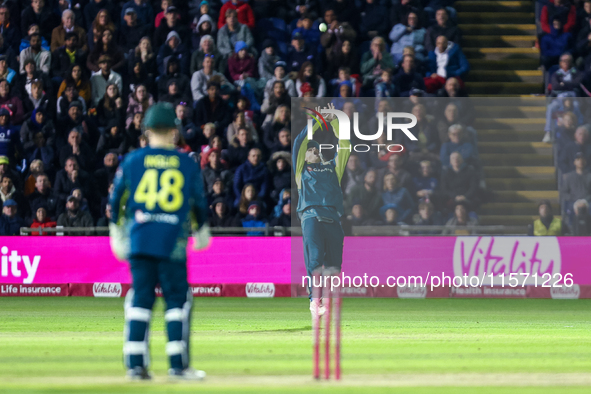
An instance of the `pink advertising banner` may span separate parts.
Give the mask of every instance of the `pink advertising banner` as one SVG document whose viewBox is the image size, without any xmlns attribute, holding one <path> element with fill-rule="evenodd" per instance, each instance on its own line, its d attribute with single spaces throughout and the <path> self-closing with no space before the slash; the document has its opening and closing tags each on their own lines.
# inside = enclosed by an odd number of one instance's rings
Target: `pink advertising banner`
<svg viewBox="0 0 591 394">
<path fill-rule="evenodd" d="M 343 272 L 351 276 L 362 275 L 377 276 L 383 284 L 387 277 L 419 276 L 426 280 L 427 276 L 476 276 L 524 274 L 541 276 L 545 274 L 564 276 L 570 274 L 574 284 L 591 285 L 591 239 L 582 237 L 350 237 L 345 240 Z M 108 237 L 0 237 L 0 283 L 8 284 L 119 283 L 128 284 L 130 280 L 128 265 L 115 259 L 110 252 Z M 210 284 L 245 284 L 250 283 L 299 284 L 305 272 L 301 238 L 273 237 L 215 237 L 207 251 L 189 253 L 189 283 Z"/>
</svg>

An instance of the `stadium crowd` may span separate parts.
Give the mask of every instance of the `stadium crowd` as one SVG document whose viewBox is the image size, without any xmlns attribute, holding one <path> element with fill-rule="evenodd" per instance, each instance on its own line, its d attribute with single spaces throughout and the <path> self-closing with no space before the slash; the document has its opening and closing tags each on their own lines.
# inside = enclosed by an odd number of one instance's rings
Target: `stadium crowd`
<svg viewBox="0 0 591 394">
<path fill-rule="evenodd" d="M 539 0 L 536 4 L 539 42 L 541 54 L 541 63 L 545 71 L 547 102 L 544 142 L 552 142 L 560 196 L 560 212 L 562 220 L 554 216 L 551 203 L 545 200 L 539 204 L 540 218 L 534 222 L 532 230 L 533 235 L 591 235 L 591 216 L 589 216 L 589 203 L 591 199 L 591 175 L 589 171 L 591 163 L 591 142 L 589 138 L 591 109 L 589 98 L 591 94 L 591 0 L 569 2 L 568 0 Z"/>
<path fill-rule="evenodd" d="M 461 98 L 465 96 L 462 79 L 470 68 L 460 46 L 461 33 L 455 23 L 453 0 L 251 0 L 188 0 L 0 0 L 0 196 L 2 204 L 0 235 L 19 235 L 19 227 L 86 227 L 106 225 L 111 212 L 106 200 L 117 167 L 126 154 L 147 144 L 141 128 L 143 114 L 154 102 L 172 102 L 180 123 L 176 141 L 179 151 L 190 153 L 200 163 L 211 209 L 212 227 L 276 225 L 291 225 L 291 199 L 297 196 L 291 188 L 291 132 L 305 127 L 306 113 L 291 114 L 291 97 L 302 97 L 310 107 L 317 98 L 334 97 L 337 108 L 349 113 L 359 112 L 374 130 L 377 126 L 376 112 L 388 112 L 387 98 L 406 97 L 407 109 L 418 117 L 418 141 L 402 141 L 404 153 L 377 152 L 353 154 L 342 185 L 346 196 L 346 215 L 352 224 L 475 224 L 480 195 L 480 174 L 475 130 L 470 125 L 470 108 Z M 430 96 L 449 98 L 447 105 L 429 104 Z M 360 102 L 359 97 L 375 97 L 375 109 Z"/>
</svg>

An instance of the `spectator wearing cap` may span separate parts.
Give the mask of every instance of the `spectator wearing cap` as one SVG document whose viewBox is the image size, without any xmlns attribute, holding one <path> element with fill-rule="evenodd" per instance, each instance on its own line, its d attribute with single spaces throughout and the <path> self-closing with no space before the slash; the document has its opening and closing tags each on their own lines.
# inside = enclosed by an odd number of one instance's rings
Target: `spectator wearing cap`
<svg viewBox="0 0 591 394">
<path fill-rule="evenodd" d="M 301 19 L 301 25 L 292 31 L 292 36 L 299 32 L 305 43 L 312 51 L 316 51 L 320 43 L 320 32 L 318 28 L 314 26 L 314 21 L 311 14 L 304 14 Z"/>
<path fill-rule="evenodd" d="M 101 33 L 99 40 L 94 47 L 87 58 L 86 67 L 93 72 L 97 72 L 101 69 L 99 62 L 101 57 L 108 56 L 110 60 L 110 66 L 115 72 L 125 71 L 125 67 L 127 64 L 127 60 L 124 53 L 115 43 L 113 30 L 109 29 L 105 29 Z"/>
<path fill-rule="evenodd" d="M 248 207 L 247 214 L 241 221 L 243 227 L 247 228 L 266 227 L 268 222 L 266 218 L 263 210 L 264 206 L 260 201 L 255 200 L 250 203 Z M 246 234 L 249 236 L 260 236 L 265 233 L 261 231 L 248 231 Z"/>
<path fill-rule="evenodd" d="M 203 14 L 199 17 L 195 17 L 193 23 L 194 27 L 191 33 L 191 43 L 192 49 L 199 49 L 201 42 L 201 38 L 207 35 L 214 36 L 217 32 L 217 24 L 213 20 L 211 16 L 207 14 Z"/>
<path fill-rule="evenodd" d="M 61 24 L 57 27 L 53 29 L 51 37 L 51 52 L 55 51 L 59 48 L 65 45 L 66 35 L 68 33 L 75 33 L 78 38 L 78 48 L 84 52 L 88 51 L 86 30 L 83 27 L 76 25 L 75 13 L 70 9 L 65 9 L 62 13 L 61 20 Z"/>
<path fill-rule="evenodd" d="M 573 162 L 574 166 L 574 171 L 562 175 L 563 177 L 560 190 L 561 198 L 567 210 L 572 210 L 572 204 L 577 200 L 582 199 L 591 200 L 591 174 L 588 170 L 586 157 L 580 152 L 575 155 Z"/>
<path fill-rule="evenodd" d="M 588 165 L 591 164 L 591 145 L 589 139 L 589 129 L 585 126 L 580 126 L 575 130 L 573 141 L 568 141 L 562 144 L 561 145 L 558 150 L 558 168 L 562 174 L 566 174 L 575 170 L 573 162 L 577 154 L 581 154 L 585 159 Z"/>
<path fill-rule="evenodd" d="M 252 184 L 258 191 L 258 197 L 264 201 L 270 191 L 270 186 L 269 172 L 266 164 L 262 160 L 262 154 L 260 148 L 251 148 L 248 154 L 247 160 L 237 168 L 234 177 L 234 182 L 233 186 L 234 190 L 234 195 L 237 196 L 235 200 L 235 204 L 238 204 L 240 200 L 241 191 L 246 184 Z"/>
<path fill-rule="evenodd" d="M 458 44 L 461 42 L 461 32 L 458 27 L 453 24 L 449 19 L 449 11 L 445 8 L 439 8 L 435 13 L 436 24 L 427 29 L 425 40 L 425 50 L 430 51 L 435 50 L 437 37 L 444 35 L 448 40 Z"/>
<path fill-rule="evenodd" d="M 10 175 L 5 174 L 0 177 L 0 199 L 3 204 L 6 204 L 7 201 L 12 200 L 16 202 L 19 209 L 18 214 L 23 218 L 27 217 L 29 211 L 29 207 L 25 198 L 23 194 L 20 190 L 17 190 L 12 179 Z"/>
<path fill-rule="evenodd" d="M 296 89 L 298 92 L 298 96 L 306 98 L 303 85 L 307 83 L 313 89 L 311 90 L 312 94 L 311 97 L 326 97 L 326 85 L 324 79 L 316 72 L 316 68 L 312 62 L 306 60 L 302 65 L 298 73 L 298 76 L 296 80 Z"/>
<path fill-rule="evenodd" d="M 6 80 L 8 83 L 13 85 L 15 84 L 17 80 L 16 75 L 17 77 L 17 72 L 14 70 L 8 67 L 7 58 L 5 55 L 0 55 L 0 79 Z"/>
<path fill-rule="evenodd" d="M 275 65 L 280 59 L 275 52 L 275 42 L 271 39 L 265 39 L 262 46 L 263 50 L 260 57 L 258 61 L 258 68 L 259 76 L 266 81 L 267 81 L 274 77 L 274 71 Z"/>
<path fill-rule="evenodd" d="M 201 70 L 203 66 L 203 62 L 206 57 L 210 57 L 213 61 L 213 69 L 222 75 L 225 71 L 226 67 L 226 61 L 220 52 L 216 49 L 213 37 L 210 35 L 205 35 L 201 37 L 198 50 L 194 51 L 191 57 L 190 71 L 192 76 L 197 71 Z"/>
<path fill-rule="evenodd" d="M 81 209 L 81 202 L 73 195 L 68 195 L 66 202 L 66 211 L 59 215 L 57 222 L 57 226 L 70 227 L 93 227 L 94 222 L 90 213 Z M 85 233 L 73 233 L 69 235 L 91 235 L 90 231 Z"/>
<path fill-rule="evenodd" d="M 179 11 L 177 7 L 173 6 L 169 6 L 166 11 L 165 18 L 158 28 L 154 31 L 153 45 L 157 48 L 161 47 L 169 38 L 169 34 L 174 31 L 178 34 L 179 40 L 186 44 L 186 48 L 190 46 L 189 31 L 187 27 L 183 24 L 181 22 L 179 18 Z"/>
<path fill-rule="evenodd" d="M 13 181 L 16 186 L 18 190 L 23 190 L 23 183 L 21 173 L 15 169 L 12 168 L 10 164 L 10 159 L 6 156 L 0 154 L 0 178 L 4 175 L 9 175 Z"/>
<path fill-rule="evenodd" d="M 436 48 L 428 53 L 428 70 L 424 80 L 427 93 L 436 93 L 436 91 L 444 86 L 447 78 L 455 77 L 457 79 L 463 78 L 469 70 L 469 64 L 459 45 L 448 40 L 444 35 L 437 37 Z"/>
<path fill-rule="evenodd" d="M 25 74 L 24 65 L 27 59 L 33 59 L 36 63 L 37 69 L 46 74 L 49 74 L 51 66 L 51 53 L 41 47 L 41 34 L 33 34 L 29 36 L 30 46 L 27 48 L 22 50 L 19 56 L 20 66 L 20 74 Z"/>
<path fill-rule="evenodd" d="M 230 75 L 234 82 L 243 81 L 249 78 L 256 78 L 257 74 L 256 60 L 252 55 L 248 53 L 248 45 L 243 41 L 237 41 L 235 47 L 234 54 L 228 58 L 228 67 Z"/>
<path fill-rule="evenodd" d="M 165 43 L 160 46 L 157 57 L 157 63 L 159 74 L 162 75 L 166 73 L 166 66 L 168 59 L 174 57 L 178 60 L 180 67 L 180 72 L 183 74 L 188 75 L 190 63 L 190 54 L 188 53 L 186 45 L 176 31 L 172 31 L 168 33 Z"/>
<path fill-rule="evenodd" d="M 14 54 L 19 53 L 19 46 L 21 35 L 19 28 L 11 21 L 11 12 L 8 5 L 5 3 L 0 6 L 0 32 L 6 45 L 10 46 Z M 27 29 L 22 30 L 26 31 Z"/>
<path fill-rule="evenodd" d="M 565 0 L 549 0 L 547 4 L 543 6 L 541 13 L 540 19 L 542 31 L 547 34 L 551 34 L 551 27 L 555 18 L 558 18 L 562 24 L 564 32 L 572 32 L 576 27 L 576 10 L 574 5 L 569 4 L 569 2 Z"/>
<path fill-rule="evenodd" d="M 253 11 L 249 4 L 246 2 L 238 0 L 228 0 L 222 7 L 220 11 L 218 22 L 218 29 L 221 29 L 228 23 L 226 18 L 228 10 L 235 10 L 237 14 L 237 19 L 239 23 L 246 26 L 251 29 L 255 29 L 255 19 Z"/>
<path fill-rule="evenodd" d="M 416 71 L 416 65 L 414 56 L 409 55 L 405 55 L 402 61 L 402 65 L 398 73 L 394 77 L 394 83 L 397 87 L 401 97 L 407 97 L 410 95 L 410 91 L 414 89 L 425 90 L 425 83 L 422 75 Z"/>
<path fill-rule="evenodd" d="M 86 68 L 87 53 L 79 48 L 79 38 L 77 34 L 73 32 L 65 33 L 64 45 L 53 51 L 52 56 L 52 73 L 54 78 L 63 78 L 67 79 L 67 72 L 71 70 L 76 65 L 80 66 L 80 80 L 82 80 L 86 77 L 83 75 Z"/>
<path fill-rule="evenodd" d="M 469 206 L 465 201 L 460 201 L 455 203 L 454 210 L 454 216 L 448 220 L 445 226 L 446 228 L 442 232 L 443 235 L 470 235 L 475 234 L 475 231 L 469 227 L 477 226 L 479 223 L 477 218 L 469 215 Z"/>
<path fill-rule="evenodd" d="M 137 14 L 138 22 L 143 25 L 153 25 L 155 18 L 154 12 L 152 6 L 149 1 L 143 0 L 131 0 L 123 4 L 121 14 L 121 20 L 123 20 L 127 9 L 130 8 L 134 8 Z"/>
<path fill-rule="evenodd" d="M 283 61 L 277 61 L 274 66 L 273 77 L 268 80 L 265 85 L 264 94 L 264 99 L 268 99 L 272 94 L 275 88 L 275 82 L 279 81 L 283 83 L 285 90 L 289 97 L 297 97 L 298 95 L 295 85 L 294 81 L 290 77 L 290 76 L 287 72 L 287 64 Z"/>
<path fill-rule="evenodd" d="M 542 63 L 547 70 L 558 63 L 560 57 L 563 53 L 571 51 L 574 47 L 573 37 L 571 33 L 564 31 L 561 19 L 557 16 L 553 18 L 550 33 L 543 36 L 540 43 L 541 57 Z"/>
<path fill-rule="evenodd" d="M 0 107 L 0 156 L 6 156 L 13 160 L 17 160 L 22 159 L 24 154 L 20 139 L 19 132 L 11 123 L 11 118 L 10 111 L 4 107 Z M 0 92 L 2 89 L 2 85 L 7 83 L 5 82 L 0 82 Z"/>
<path fill-rule="evenodd" d="M 231 86 L 230 82 L 226 78 L 223 74 L 214 69 L 215 59 L 210 56 L 205 56 L 203 59 L 202 68 L 192 74 L 190 85 L 193 99 L 196 102 L 207 95 L 207 88 L 209 81 L 213 79 L 217 80 L 220 85 L 227 85 Z"/>
<path fill-rule="evenodd" d="M 231 121 L 231 111 L 227 103 L 220 97 L 220 84 L 214 80 L 210 80 L 207 84 L 207 95 L 200 98 L 195 104 L 195 125 L 199 128 L 208 123 L 214 123 L 216 130 L 225 130 Z"/>
<path fill-rule="evenodd" d="M 20 138 L 23 145 L 23 149 L 26 151 L 33 149 L 37 146 L 36 139 L 36 133 L 41 132 L 49 144 L 53 145 L 55 138 L 55 127 L 53 121 L 48 116 L 44 108 L 35 108 L 32 112 L 27 120 L 23 124 L 20 130 Z"/>
<path fill-rule="evenodd" d="M 288 51 L 286 59 L 287 66 L 289 72 L 298 72 L 301 68 L 301 67 L 305 62 L 309 62 L 316 63 L 315 50 L 307 44 L 304 40 L 303 35 L 299 32 L 294 32 L 292 35 L 291 45 Z"/>
<path fill-rule="evenodd" d="M 57 101 L 57 119 L 58 123 L 66 119 L 71 108 L 75 106 L 79 109 L 79 115 L 81 116 L 87 113 L 87 107 L 84 100 L 80 98 L 77 87 L 74 83 L 68 83 L 65 89 L 62 94 Z M 77 123 L 79 119 L 73 120 Z"/>
<path fill-rule="evenodd" d="M 231 8 L 220 14 L 220 18 L 223 15 L 226 21 L 226 24 L 218 30 L 217 39 L 217 45 L 218 49 L 222 54 L 223 56 L 228 57 L 234 52 L 236 42 L 243 41 L 247 44 L 253 54 L 256 56 L 256 51 L 254 48 L 254 40 L 251 32 L 247 25 L 239 23 L 237 16 L 237 11 Z"/>
<path fill-rule="evenodd" d="M 91 171 L 94 164 L 94 154 L 93 150 L 86 141 L 83 141 L 81 133 L 77 129 L 73 129 L 68 132 L 67 143 L 59 150 L 59 161 L 61 166 L 65 166 L 69 157 L 76 157 L 78 163 L 81 169 L 85 171 Z"/>
<path fill-rule="evenodd" d="M 380 76 L 382 70 L 388 69 L 393 70 L 395 67 L 392 56 L 387 50 L 385 42 L 382 37 L 375 37 L 371 42 L 369 51 L 363 54 L 361 61 L 361 72 L 363 80 L 363 84 L 367 87 L 373 86 L 373 83 L 376 78 Z"/>
<path fill-rule="evenodd" d="M 150 25 L 142 24 L 138 22 L 136 10 L 130 7 L 124 11 L 124 20 L 121 24 L 118 39 L 118 43 L 125 53 L 126 53 L 135 48 L 139 45 L 140 41 L 143 37 L 148 36 L 151 31 Z"/>
<path fill-rule="evenodd" d="M 18 205 L 14 200 L 10 199 L 5 201 L 2 209 L 2 215 L 0 218 L 0 236 L 13 236 L 20 235 L 20 228 L 25 226 L 25 222 L 19 214 L 18 216 Z"/>
<path fill-rule="evenodd" d="M 59 22 L 50 8 L 50 5 L 46 6 L 45 0 L 31 0 L 30 5 L 24 9 L 21 15 L 21 32 L 26 32 L 31 24 L 37 24 L 40 28 L 40 33 L 46 40 L 50 40 L 53 29 L 57 26 Z"/>
<path fill-rule="evenodd" d="M 19 48 L 19 54 L 23 50 L 30 46 L 30 42 L 29 37 L 33 34 L 39 34 L 40 32 L 39 26 L 36 24 L 32 24 L 34 25 L 29 26 L 26 36 L 22 38 Z M 49 51 L 51 50 L 49 43 L 42 36 L 41 44 L 42 48 Z"/>
<path fill-rule="evenodd" d="M 39 205 L 35 207 L 33 214 L 33 221 L 30 227 L 33 228 L 42 228 L 40 229 L 49 228 L 56 228 L 57 222 L 51 219 L 48 214 L 46 205 Z M 40 232 L 33 232 L 29 235 L 36 236 L 40 235 Z M 45 233 L 41 231 L 44 235 L 57 235 L 54 233 Z"/>
<path fill-rule="evenodd" d="M 539 236 L 562 236 L 566 231 L 566 225 L 562 220 L 554 216 L 553 213 L 552 205 L 548 199 L 540 202 L 538 208 L 540 217 L 534 221 L 530 231 L 530 235 Z"/>
<path fill-rule="evenodd" d="M 116 84 L 121 92 L 123 88 L 121 75 L 111 69 L 112 59 L 107 55 L 103 55 L 98 59 L 98 63 L 100 70 L 94 73 L 91 78 L 92 94 L 92 102 L 94 106 L 96 106 L 105 93 L 108 85 L 113 83 Z"/>
</svg>

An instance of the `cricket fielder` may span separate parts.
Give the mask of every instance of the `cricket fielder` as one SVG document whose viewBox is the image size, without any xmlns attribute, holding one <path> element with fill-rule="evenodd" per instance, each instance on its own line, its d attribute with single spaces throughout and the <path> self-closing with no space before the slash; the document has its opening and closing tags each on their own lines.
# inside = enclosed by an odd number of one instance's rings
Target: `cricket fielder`
<svg viewBox="0 0 591 394">
<path fill-rule="evenodd" d="M 341 271 L 344 236 L 341 220 L 344 212 L 341 182 L 351 151 L 351 142 L 347 140 L 339 140 L 339 146 L 333 160 L 324 161 L 318 143 L 308 139 L 308 132 L 307 127 L 294 139 L 293 156 L 295 179 L 299 197 L 297 212 L 302 224 L 302 228 L 305 262 L 308 277 L 325 270 L 335 273 Z M 317 313 L 323 314 L 319 299 L 313 299 L 310 291 L 310 309 L 313 315 Z M 324 117 L 329 121 L 337 138 L 339 137 L 339 123 L 335 115 L 329 114 Z M 313 127 L 313 134 L 321 126 L 317 122 Z M 329 105 L 329 109 L 335 108 Z"/>
<path fill-rule="evenodd" d="M 199 165 L 188 156 L 175 150 L 173 140 L 177 125 L 175 111 L 170 103 L 157 103 L 147 111 L 143 126 L 150 146 L 133 152 L 127 156 L 118 169 L 114 181 L 114 189 L 110 197 L 112 212 L 110 227 L 111 246 L 114 253 L 120 260 L 129 260 L 133 284 L 125 299 L 124 361 L 129 380 L 150 380 L 149 365 L 149 328 L 155 296 L 156 285 L 160 284 L 166 305 L 165 319 L 168 336 L 166 351 L 170 362 L 169 378 L 183 380 L 202 380 L 206 373 L 190 368 L 189 341 L 192 297 L 187 280 L 186 251 L 188 236 L 196 230 L 194 248 L 198 250 L 208 246 L 210 235 L 207 219 L 207 210 Z"/>
</svg>

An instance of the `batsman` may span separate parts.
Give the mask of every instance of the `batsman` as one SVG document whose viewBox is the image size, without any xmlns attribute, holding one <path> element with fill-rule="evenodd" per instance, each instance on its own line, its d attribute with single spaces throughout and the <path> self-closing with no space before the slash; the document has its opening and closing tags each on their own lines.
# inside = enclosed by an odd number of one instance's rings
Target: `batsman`
<svg viewBox="0 0 591 394">
<path fill-rule="evenodd" d="M 324 161 L 318 142 L 308 139 L 308 126 L 294 139 L 293 154 L 295 180 L 299 196 L 297 212 L 302 224 L 305 263 L 308 277 L 310 278 L 321 273 L 335 274 L 341 272 L 343 250 L 344 234 L 340 219 L 344 215 L 343 197 L 341 182 L 351 151 L 351 142 L 347 140 L 340 140 L 335 157 L 329 161 Z M 325 112 L 335 109 L 333 105 L 329 104 L 328 108 L 324 108 L 325 118 L 330 124 L 336 137 L 339 138 L 339 122 L 334 114 Z M 314 297 L 310 288 L 310 309 L 313 315 L 322 314 L 323 308 L 319 299 Z M 318 121 L 313 127 L 312 134 L 316 132 L 321 126 Z"/>
<path fill-rule="evenodd" d="M 151 380 L 149 368 L 149 329 L 155 297 L 156 286 L 160 284 L 166 305 L 165 320 L 168 337 L 166 351 L 170 365 L 168 375 L 171 380 L 202 380 L 205 372 L 190 368 L 189 342 L 192 296 L 187 279 L 186 250 L 189 236 L 194 233 L 194 249 L 198 250 L 209 246 L 210 232 L 207 223 L 207 209 L 200 169 L 197 163 L 186 154 L 178 152 L 174 146 L 175 131 L 178 126 L 174 109 L 170 103 L 158 103 L 148 109 L 143 124 L 144 132 L 149 141 L 149 146 L 130 153 L 117 170 L 110 202 L 112 209 L 110 228 L 111 248 L 118 259 L 129 261 L 132 279 L 132 287 L 127 294 L 124 305 L 125 321 L 123 354 L 128 378 L 132 380 Z"/>
</svg>

